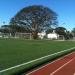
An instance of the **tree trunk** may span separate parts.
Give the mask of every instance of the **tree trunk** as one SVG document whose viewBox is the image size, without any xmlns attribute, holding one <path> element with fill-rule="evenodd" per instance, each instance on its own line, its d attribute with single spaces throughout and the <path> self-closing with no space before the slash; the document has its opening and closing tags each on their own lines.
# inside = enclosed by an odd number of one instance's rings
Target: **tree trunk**
<svg viewBox="0 0 75 75">
<path fill-rule="evenodd" d="M 35 32 L 32 32 L 33 39 L 38 39 L 38 35 L 37 34 L 39 33 Z"/>
</svg>

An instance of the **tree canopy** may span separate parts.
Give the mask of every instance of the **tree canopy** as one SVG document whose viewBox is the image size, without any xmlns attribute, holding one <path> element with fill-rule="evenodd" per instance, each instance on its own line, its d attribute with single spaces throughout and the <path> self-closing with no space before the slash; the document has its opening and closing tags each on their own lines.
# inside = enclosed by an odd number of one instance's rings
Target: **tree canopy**
<svg viewBox="0 0 75 75">
<path fill-rule="evenodd" d="M 37 33 L 45 30 L 45 31 L 49 28 L 53 26 L 56 26 L 58 22 L 57 21 L 57 14 L 52 10 L 47 7 L 46 7 L 39 5 L 32 5 L 34 6 L 29 6 L 24 8 L 17 13 L 10 21 L 10 25 L 12 25 L 12 29 L 14 25 L 14 27 L 17 26 L 21 27 L 28 31 L 32 32 L 33 38 L 36 39 L 37 37 Z"/>
<path fill-rule="evenodd" d="M 73 36 L 71 32 L 69 31 L 67 31 L 67 29 L 63 27 L 57 27 L 56 29 L 56 33 L 60 35 L 63 35 L 66 40 L 71 39 L 73 39 Z"/>
<path fill-rule="evenodd" d="M 61 35 L 65 35 L 66 34 L 65 30 L 66 32 L 66 28 L 62 27 L 58 27 L 55 29 L 57 34 Z"/>
<path fill-rule="evenodd" d="M 4 25 L 0 27 L 0 32 L 6 33 L 10 33 L 11 31 L 10 27 L 8 26 L 10 25 Z"/>
</svg>

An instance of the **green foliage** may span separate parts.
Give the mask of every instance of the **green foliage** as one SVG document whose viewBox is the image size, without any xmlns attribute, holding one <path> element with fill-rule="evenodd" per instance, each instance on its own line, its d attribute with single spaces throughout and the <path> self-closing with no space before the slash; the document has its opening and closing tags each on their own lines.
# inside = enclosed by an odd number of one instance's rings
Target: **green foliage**
<svg viewBox="0 0 75 75">
<path fill-rule="evenodd" d="M 5 33 L 10 33 L 11 31 L 11 27 L 10 29 L 9 25 L 3 25 L 2 27 L 1 25 L 0 32 Z"/>
<path fill-rule="evenodd" d="M 65 35 L 66 33 L 66 28 L 62 27 L 58 27 L 55 29 L 57 34 L 61 35 Z"/>
</svg>

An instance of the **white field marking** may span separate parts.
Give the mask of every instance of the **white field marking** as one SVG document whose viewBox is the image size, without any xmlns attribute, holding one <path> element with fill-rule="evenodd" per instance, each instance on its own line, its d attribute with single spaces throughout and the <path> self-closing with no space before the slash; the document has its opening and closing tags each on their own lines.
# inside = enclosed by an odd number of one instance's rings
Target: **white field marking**
<svg viewBox="0 0 75 75">
<path fill-rule="evenodd" d="M 55 75 L 54 74 L 59 71 L 64 67 L 66 66 L 74 60 L 75 60 L 75 57 L 73 58 L 69 61 L 60 67 L 53 72 L 49 74 L 51 75 Z"/>
<path fill-rule="evenodd" d="M 44 59 L 51 56 L 61 53 L 67 51 L 74 49 L 75 49 L 75 47 L 73 47 L 68 49 L 67 49 L 59 52 L 48 55 L 40 58 L 35 59 L 25 63 L 22 63 L 22 64 L 11 67 L 0 71 L 0 73 L 6 72 L 6 71 L 14 69 L 28 64 L 32 63 L 36 61 L 38 61 L 42 59 Z"/>
<path fill-rule="evenodd" d="M 64 56 L 59 58 L 60 59 L 55 60 L 52 62 L 42 66 L 43 67 L 40 67 L 26 74 L 27 75 L 28 75 L 37 71 L 51 64 L 53 64 L 53 63 L 58 61 L 67 56 L 71 55 L 72 53 L 75 53 L 75 52 L 73 52 L 71 53 L 70 53 Z"/>
<path fill-rule="evenodd" d="M 73 74 L 74 75 L 75 75 L 75 73 Z"/>
</svg>

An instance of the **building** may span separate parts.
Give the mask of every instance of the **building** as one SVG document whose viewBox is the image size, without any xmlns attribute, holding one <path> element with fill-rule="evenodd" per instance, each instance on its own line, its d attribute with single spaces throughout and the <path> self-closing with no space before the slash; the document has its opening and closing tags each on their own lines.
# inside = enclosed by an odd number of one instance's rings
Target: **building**
<svg viewBox="0 0 75 75">
<path fill-rule="evenodd" d="M 58 39 L 59 37 L 59 36 L 56 32 L 55 34 L 55 30 L 52 31 L 54 32 L 47 34 L 47 38 L 52 40 L 53 39 Z"/>
<path fill-rule="evenodd" d="M 42 33 L 38 33 L 38 37 L 41 39 L 45 39 L 43 38 L 46 36 L 46 32 L 40 32 Z"/>
</svg>

